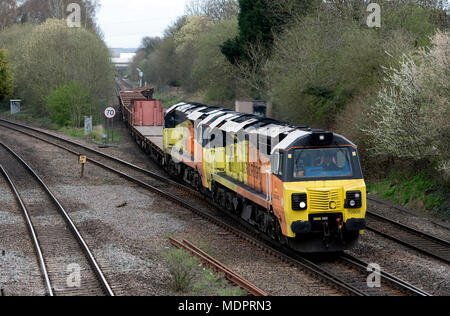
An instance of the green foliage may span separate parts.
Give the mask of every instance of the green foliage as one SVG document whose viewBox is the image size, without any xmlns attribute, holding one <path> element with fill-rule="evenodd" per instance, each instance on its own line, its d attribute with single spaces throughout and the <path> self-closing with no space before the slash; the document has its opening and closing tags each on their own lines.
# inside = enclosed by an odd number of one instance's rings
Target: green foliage
<svg viewBox="0 0 450 316">
<path fill-rule="evenodd" d="M 230 285 L 225 279 L 223 275 L 201 265 L 199 260 L 188 252 L 177 248 L 172 248 L 165 251 L 162 254 L 168 268 L 171 278 L 169 285 L 172 290 L 179 293 L 186 293 L 189 295 L 208 295 L 231 296 L 241 296 L 246 295 L 247 292 L 238 287 Z"/>
<path fill-rule="evenodd" d="M 422 211 L 434 212 L 441 206 L 449 195 L 450 191 L 440 190 L 441 185 L 435 181 L 432 171 L 421 171 L 409 168 L 401 170 L 394 170 L 384 179 L 373 183 L 369 183 L 367 187 L 370 193 L 384 199 L 389 200 L 397 204 L 404 205 L 417 210 Z"/>
<path fill-rule="evenodd" d="M 320 127 L 330 126 L 336 116 L 352 99 L 355 94 L 369 85 L 376 83 L 382 71 L 382 66 L 390 63 L 390 58 L 384 51 L 388 49 L 394 55 L 401 54 L 399 48 L 393 47 L 392 42 L 381 37 L 376 30 L 362 28 L 352 19 L 342 20 L 340 16 L 326 14 L 314 14 L 302 19 L 289 29 L 276 41 L 274 54 L 267 66 L 267 84 L 270 88 L 270 92 L 276 108 L 284 109 L 276 112 L 279 119 L 303 125 L 310 125 Z M 398 37 L 391 40 L 397 41 Z"/>
<path fill-rule="evenodd" d="M 11 68 L 14 74 L 14 81 L 16 90 L 26 106 L 36 115 L 41 116 L 46 115 L 45 99 L 51 91 L 69 83 L 74 80 L 82 83 L 83 88 L 87 90 L 93 105 L 98 106 L 112 99 L 114 91 L 114 71 L 110 59 L 109 51 L 103 41 L 95 34 L 83 28 L 69 28 L 64 20 L 57 20 L 51 19 L 40 25 L 15 25 L 0 33 L 0 40 L 8 49 L 8 56 L 11 60 Z"/>
<path fill-rule="evenodd" d="M 171 249 L 162 254 L 167 262 L 168 269 L 172 277 L 170 284 L 171 289 L 176 292 L 186 292 L 192 288 L 192 282 L 196 276 L 195 268 L 198 264 L 198 260 L 187 252 L 180 249 Z"/>
<path fill-rule="evenodd" d="M 230 63 L 234 64 L 238 61 L 241 60 L 245 50 L 245 47 L 240 39 L 241 38 L 236 37 L 236 38 L 229 39 L 223 43 L 221 47 L 221 51 L 223 55 L 227 58 Z"/>
<path fill-rule="evenodd" d="M 225 279 L 223 274 L 217 273 L 211 269 L 204 269 L 202 272 L 202 279 L 194 284 L 194 289 L 201 294 L 205 292 L 208 293 L 213 293 L 213 295 L 224 296 L 243 296 L 248 293 L 239 287 L 229 285 Z"/>
<path fill-rule="evenodd" d="M 4 112 L 9 111 L 10 107 L 8 102 L 0 102 L 0 113 Z"/>
<path fill-rule="evenodd" d="M 175 41 L 173 37 L 167 37 L 166 36 L 154 52 L 141 61 L 142 70 L 144 71 L 145 80 L 150 83 L 163 86 L 166 85 L 178 86 L 181 79 L 180 79 L 178 70 L 179 60 L 177 60 L 176 47 Z"/>
<path fill-rule="evenodd" d="M 410 159 L 415 161 L 426 160 L 432 162 L 443 178 L 450 179 L 450 164 L 448 158 L 450 154 L 450 124 L 450 103 L 449 99 L 450 91 L 450 39 L 448 34 L 438 32 L 432 39 L 433 46 L 428 50 L 422 50 L 418 56 L 406 55 L 399 68 L 392 68 L 387 71 L 386 84 L 378 93 L 377 102 L 371 107 L 369 114 L 373 122 L 372 126 L 364 130 L 371 138 L 372 147 L 378 155 L 406 159 Z"/>
<path fill-rule="evenodd" d="M 68 136 L 75 138 L 85 138 L 99 142 L 103 141 L 102 136 L 106 134 L 105 130 L 103 126 L 104 125 L 97 125 L 93 127 L 93 129 L 92 133 L 86 136 L 84 127 L 80 128 L 77 128 L 66 126 L 59 128 L 58 131 L 63 133 Z M 113 142 L 120 142 L 120 140 L 124 137 L 116 132 L 114 134 L 114 138 Z"/>
<path fill-rule="evenodd" d="M 239 5 L 238 0 L 187 0 L 186 3 L 186 14 L 189 16 L 195 15 L 198 16 L 206 16 L 214 21 L 229 20 L 236 18 L 239 12 Z"/>
<path fill-rule="evenodd" d="M 159 86 L 158 90 L 166 90 L 167 86 L 182 86 L 184 93 L 194 94 L 200 91 L 205 97 L 203 102 L 210 101 L 221 103 L 228 101 L 234 97 L 236 88 L 235 79 L 235 70 L 228 62 L 220 51 L 220 45 L 226 40 L 238 33 L 237 19 L 213 19 L 207 16 L 188 16 L 179 20 L 165 32 L 165 37 L 161 39 L 144 39 L 142 46 L 132 64 L 129 74 L 134 75 L 134 70 L 137 66 L 144 71 L 144 80 L 149 84 Z M 161 93 L 156 98 L 162 98 L 165 105 L 178 101 L 180 97 Z"/>
<path fill-rule="evenodd" d="M 330 127 L 334 124 L 338 114 L 354 101 L 355 97 L 381 84 L 384 73 L 383 69 L 387 67 L 397 67 L 403 54 L 411 52 L 418 46 L 428 45 L 429 36 L 435 32 L 436 26 L 430 16 L 431 9 L 409 2 L 382 2 L 382 25 L 380 29 L 370 29 L 365 26 L 366 16 L 366 6 L 353 2 L 346 3 L 332 2 L 327 5 L 322 5 L 317 11 L 310 13 L 305 17 L 296 17 L 289 27 L 285 29 L 281 36 L 275 36 L 273 55 L 262 69 L 259 76 L 266 82 L 261 88 L 267 87 L 275 108 L 276 118 L 294 123 L 319 127 Z"/>
<path fill-rule="evenodd" d="M 224 20 L 210 27 L 208 31 L 200 35 L 196 49 L 197 53 L 194 61 L 192 77 L 196 85 L 197 89 L 202 89 L 205 93 L 205 101 L 219 101 L 230 100 L 234 98 L 236 71 L 228 62 L 220 51 L 220 46 L 223 41 L 238 33 L 237 20 Z"/>
<path fill-rule="evenodd" d="M 9 63 L 6 57 L 5 51 L 1 49 L 0 50 L 0 101 L 2 101 L 12 96 L 13 90 L 13 79 L 11 71 L 9 67 Z"/>
<path fill-rule="evenodd" d="M 67 8 L 70 3 L 76 3 L 80 5 L 81 12 L 83 13 L 82 24 L 85 28 L 93 32 L 101 33 L 96 23 L 96 12 L 99 6 L 99 1 L 95 0 L 50 0 L 46 1 L 40 0 L 2 0 L 0 3 L 0 29 L 7 26 L 19 23 L 25 23 L 29 22 L 34 23 L 42 23 L 50 18 L 65 19 L 67 16 Z"/>
<path fill-rule="evenodd" d="M 161 100 L 164 107 L 168 108 L 172 106 L 181 102 L 182 101 L 179 97 L 175 95 L 170 93 L 170 90 L 166 91 L 165 89 L 161 88 L 156 90 L 154 94 L 154 98 L 158 100 Z"/>
<path fill-rule="evenodd" d="M 411 2 L 393 9 L 389 8 L 389 5 L 385 5 L 383 12 L 383 32 L 389 32 L 393 30 L 401 30 L 413 38 L 416 46 L 424 47 L 430 44 L 430 36 L 435 32 L 437 25 L 433 23 L 432 16 L 434 10 L 430 8 L 421 6 Z"/>
<path fill-rule="evenodd" d="M 236 37 L 225 42 L 222 47 L 222 52 L 232 64 L 244 61 L 249 61 L 249 50 L 252 44 L 258 43 L 263 46 L 266 51 L 271 51 L 274 40 L 274 35 L 282 31 L 284 26 L 288 23 L 290 18 L 295 15 L 304 15 L 311 9 L 314 1 L 308 0 L 281 0 L 277 1 L 265 0 L 239 0 L 240 9 L 239 16 L 239 35 Z"/>
<path fill-rule="evenodd" d="M 93 109 L 88 91 L 82 87 L 82 85 L 77 81 L 71 81 L 68 85 L 64 85 L 50 92 L 50 93 L 45 99 L 47 109 L 50 114 L 52 121 L 60 126 L 69 126 L 78 127 L 82 126 L 84 117 L 86 115 L 92 115 Z"/>
</svg>

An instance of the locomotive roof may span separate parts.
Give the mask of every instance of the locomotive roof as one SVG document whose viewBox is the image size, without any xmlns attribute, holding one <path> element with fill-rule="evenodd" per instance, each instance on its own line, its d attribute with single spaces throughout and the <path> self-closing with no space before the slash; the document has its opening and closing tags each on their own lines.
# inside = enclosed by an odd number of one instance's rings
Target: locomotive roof
<svg viewBox="0 0 450 316">
<path fill-rule="evenodd" d="M 280 137 L 281 141 L 272 148 L 272 152 L 281 149 L 287 149 L 295 143 L 306 143 L 310 144 L 317 141 L 317 135 L 331 135 L 332 141 L 335 145 L 349 144 L 356 147 L 355 145 L 340 135 L 320 130 L 316 130 L 303 126 L 297 126 L 291 125 L 267 118 L 262 118 L 252 114 L 241 113 L 226 109 L 217 107 L 213 107 L 198 103 L 187 103 L 183 102 L 173 106 L 166 111 L 166 114 L 174 110 L 185 114 L 187 119 L 195 121 L 200 120 L 199 125 L 203 124 L 207 124 L 212 128 L 218 128 L 223 131 L 229 133 L 237 133 L 242 130 L 249 134 L 255 134 L 272 138 Z"/>
</svg>

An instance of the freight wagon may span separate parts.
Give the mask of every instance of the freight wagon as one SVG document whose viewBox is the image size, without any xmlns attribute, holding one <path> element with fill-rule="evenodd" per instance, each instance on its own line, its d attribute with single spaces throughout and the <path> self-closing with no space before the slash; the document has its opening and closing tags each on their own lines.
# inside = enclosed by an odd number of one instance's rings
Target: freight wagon
<svg viewBox="0 0 450 316">
<path fill-rule="evenodd" d="M 137 88 L 122 90 L 119 93 L 119 97 L 120 111 L 123 121 L 129 129 L 137 144 L 158 163 L 162 164 L 164 155 L 163 148 L 163 136 L 164 110 L 161 101 L 153 100 L 153 89 L 148 86 L 143 88 Z"/>
</svg>

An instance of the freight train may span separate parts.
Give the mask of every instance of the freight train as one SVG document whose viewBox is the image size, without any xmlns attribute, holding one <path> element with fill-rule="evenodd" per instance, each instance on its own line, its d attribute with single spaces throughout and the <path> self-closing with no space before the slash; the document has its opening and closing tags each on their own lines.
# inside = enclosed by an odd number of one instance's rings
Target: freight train
<svg viewBox="0 0 450 316">
<path fill-rule="evenodd" d="M 147 101 L 138 101 L 149 97 L 148 91 L 140 94 L 136 89 L 128 92 L 122 91 L 120 98 L 123 118 L 139 145 L 173 177 L 188 184 L 205 195 L 232 214 L 238 216 L 271 238 L 297 251 L 307 253 L 336 252 L 351 248 L 365 229 L 366 189 L 356 145 L 340 135 L 331 132 L 293 125 L 217 107 L 185 102 L 175 105 L 166 110 L 159 138 L 154 131 L 157 126 L 137 127 L 134 113 L 141 113 Z M 150 113 L 162 112 L 162 105 L 153 100 L 148 100 Z M 134 110 L 138 103 L 141 112 Z M 157 125 L 155 119 L 151 125 Z M 135 97 L 129 97 L 133 92 Z"/>
</svg>

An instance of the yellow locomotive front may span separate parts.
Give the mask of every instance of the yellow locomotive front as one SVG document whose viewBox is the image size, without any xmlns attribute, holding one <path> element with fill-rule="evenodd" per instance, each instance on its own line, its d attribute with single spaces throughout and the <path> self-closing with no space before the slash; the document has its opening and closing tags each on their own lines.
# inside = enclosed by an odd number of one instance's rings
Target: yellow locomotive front
<svg viewBox="0 0 450 316">
<path fill-rule="evenodd" d="M 351 247 L 362 233 L 365 227 L 366 199 L 366 190 L 356 146 L 341 136 L 327 132 L 316 131 L 301 137 L 287 146 L 279 145 L 272 155 L 272 171 L 275 178 L 274 183 L 273 206 L 281 225 L 282 231 L 292 248 L 303 252 L 338 251 Z"/>
</svg>

